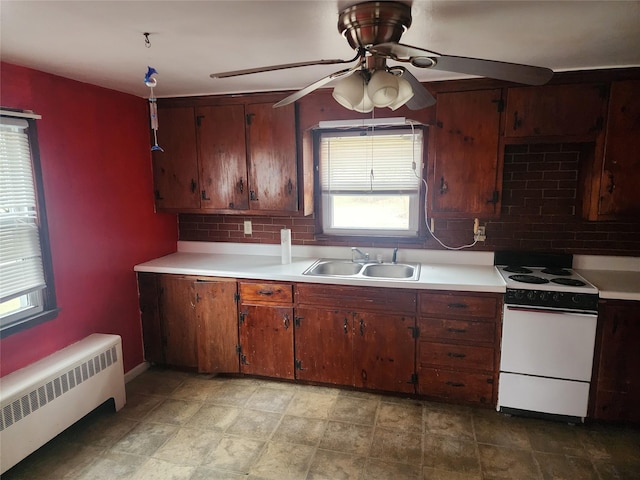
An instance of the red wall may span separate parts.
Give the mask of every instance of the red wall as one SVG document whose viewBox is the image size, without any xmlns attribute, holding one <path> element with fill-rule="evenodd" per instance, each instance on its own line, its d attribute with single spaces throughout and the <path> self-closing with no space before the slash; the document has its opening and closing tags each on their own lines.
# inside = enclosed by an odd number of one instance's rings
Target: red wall
<svg viewBox="0 0 640 480">
<path fill-rule="evenodd" d="M 4 107 L 29 109 L 43 116 L 37 123 L 58 306 L 62 309 L 56 319 L 0 340 L 0 375 L 5 375 L 83 338 L 92 333 L 113 333 L 122 336 L 125 372 L 143 362 L 141 327 L 137 303 L 136 281 L 133 265 L 175 251 L 177 236 L 176 215 L 154 214 L 147 103 L 144 99 L 2 62 L 0 66 L 0 104 Z"/>
</svg>

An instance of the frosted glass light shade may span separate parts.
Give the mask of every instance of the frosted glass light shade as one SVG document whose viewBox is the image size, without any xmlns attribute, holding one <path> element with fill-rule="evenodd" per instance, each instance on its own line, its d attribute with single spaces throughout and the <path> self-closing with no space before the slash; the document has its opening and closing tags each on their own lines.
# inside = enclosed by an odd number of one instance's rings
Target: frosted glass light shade
<svg viewBox="0 0 640 480">
<path fill-rule="evenodd" d="M 399 85 L 398 94 L 396 99 L 393 103 L 388 106 L 393 111 L 394 111 L 405 104 L 407 102 L 414 96 L 414 93 L 411 85 L 408 81 L 401 77 L 398 77 L 398 87 Z"/>
<path fill-rule="evenodd" d="M 351 110 L 355 110 L 355 107 L 363 103 L 363 98 L 366 92 L 366 88 L 364 79 L 358 71 L 340 80 L 336 85 L 332 93 L 333 98 L 342 106 Z"/>
<path fill-rule="evenodd" d="M 353 107 L 353 110 L 362 113 L 368 113 L 372 111 L 374 107 L 374 105 L 367 93 L 366 87 L 363 91 L 363 96 L 359 104 Z"/>
<path fill-rule="evenodd" d="M 372 76 L 367 87 L 367 92 L 371 100 L 376 107 L 386 107 L 392 104 L 397 98 L 399 89 L 398 78 L 394 75 L 388 72 L 381 70 L 377 70 Z"/>
</svg>

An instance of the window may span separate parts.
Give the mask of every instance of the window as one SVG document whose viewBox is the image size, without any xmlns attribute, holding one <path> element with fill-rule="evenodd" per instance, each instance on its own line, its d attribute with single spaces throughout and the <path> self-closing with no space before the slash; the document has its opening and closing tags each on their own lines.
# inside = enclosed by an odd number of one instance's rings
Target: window
<svg viewBox="0 0 640 480">
<path fill-rule="evenodd" d="M 3 337 L 29 326 L 55 317 L 57 311 L 54 292 L 42 190 L 34 120 L 4 115 L 4 110 L 0 124 L 0 331 Z"/>
<path fill-rule="evenodd" d="M 411 129 L 404 128 L 387 130 L 320 131 L 317 143 L 317 156 L 319 164 L 319 178 L 321 201 L 322 230 L 324 234 L 333 235 L 401 237 L 417 237 L 419 233 L 421 169 L 423 150 L 423 133 L 421 128 Z"/>
</svg>

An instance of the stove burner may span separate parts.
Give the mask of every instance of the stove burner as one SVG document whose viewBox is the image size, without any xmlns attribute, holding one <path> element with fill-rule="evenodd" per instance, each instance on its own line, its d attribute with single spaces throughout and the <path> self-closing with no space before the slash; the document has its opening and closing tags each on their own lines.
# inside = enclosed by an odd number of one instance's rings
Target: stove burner
<svg viewBox="0 0 640 480">
<path fill-rule="evenodd" d="M 550 282 L 546 279 L 532 275 L 512 275 L 508 277 L 514 281 L 533 284 L 543 284 Z"/>
<path fill-rule="evenodd" d="M 522 274 L 529 274 L 533 272 L 529 269 L 524 267 L 518 266 L 508 266 L 503 269 L 503 270 L 507 272 Z"/>
<path fill-rule="evenodd" d="M 567 278 L 555 278 L 551 280 L 551 282 L 562 285 L 573 286 L 584 286 L 587 284 L 586 283 L 582 281 L 577 279 Z"/>
<path fill-rule="evenodd" d="M 571 272 L 565 269 L 561 268 L 546 268 L 541 271 L 541 273 L 557 276 L 571 276 Z"/>
</svg>

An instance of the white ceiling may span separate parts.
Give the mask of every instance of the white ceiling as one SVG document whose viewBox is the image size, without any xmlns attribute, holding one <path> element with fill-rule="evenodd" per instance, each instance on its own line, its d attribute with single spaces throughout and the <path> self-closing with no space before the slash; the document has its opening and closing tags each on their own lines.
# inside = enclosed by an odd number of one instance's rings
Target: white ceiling
<svg viewBox="0 0 640 480">
<path fill-rule="evenodd" d="M 158 71 L 155 95 L 159 97 L 299 89 L 330 73 L 346 67 L 340 65 L 314 66 L 226 79 L 210 79 L 209 73 L 275 64 L 334 58 L 350 59 L 355 54 L 336 29 L 339 9 L 356 1 L 329 0 L 251 1 L 50 1 L 0 0 L 0 58 L 4 61 L 145 97 L 150 93 L 143 80 L 148 64 Z M 400 42 L 446 54 L 490 59 L 548 67 L 556 71 L 633 66 L 640 66 L 640 1 L 446 1 L 414 0 L 412 4 L 413 23 Z M 411 68 L 411 72 L 422 82 L 463 77 L 458 74 Z M 145 47 L 143 32 L 150 32 L 150 48 Z"/>
</svg>

